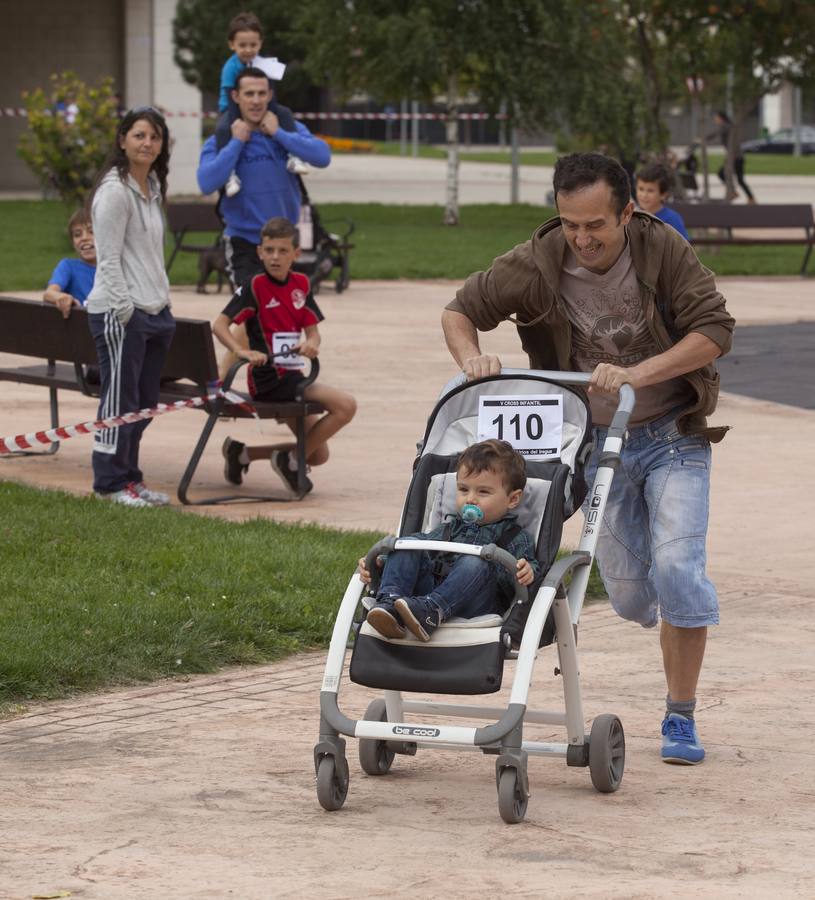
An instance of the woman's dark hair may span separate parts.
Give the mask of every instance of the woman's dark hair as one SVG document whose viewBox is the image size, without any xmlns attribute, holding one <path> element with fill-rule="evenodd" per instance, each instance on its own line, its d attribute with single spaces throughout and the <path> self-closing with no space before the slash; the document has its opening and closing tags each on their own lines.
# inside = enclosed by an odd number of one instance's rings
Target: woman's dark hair
<svg viewBox="0 0 815 900">
<path fill-rule="evenodd" d="M 732 123 L 730 118 L 726 111 L 718 110 L 715 114 L 718 118 L 722 120 L 723 123 L 727 125 L 731 125 Z"/>
<path fill-rule="evenodd" d="M 616 160 L 599 153 L 574 153 L 557 160 L 554 171 L 553 184 L 556 205 L 559 192 L 568 193 L 591 186 L 600 181 L 604 181 L 611 189 L 615 212 L 619 220 L 626 206 L 631 200 L 631 185 L 628 174 Z"/>
<path fill-rule="evenodd" d="M 118 126 L 113 147 L 98 175 L 91 193 L 88 198 L 86 206 L 90 210 L 93 197 L 102 181 L 109 171 L 115 167 L 120 179 L 124 182 L 129 170 L 129 163 L 121 142 L 137 121 L 144 120 L 150 123 L 162 137 L 162 145 L 160 153 L 149 170 L 156 173 L 158 179 L 163 203 L 166 198 L 170 151 L 169 131 L 164 118 L 160 112 L 152 107 L 143 106 L 129 110 L 124 116 Z"/>
</svg>

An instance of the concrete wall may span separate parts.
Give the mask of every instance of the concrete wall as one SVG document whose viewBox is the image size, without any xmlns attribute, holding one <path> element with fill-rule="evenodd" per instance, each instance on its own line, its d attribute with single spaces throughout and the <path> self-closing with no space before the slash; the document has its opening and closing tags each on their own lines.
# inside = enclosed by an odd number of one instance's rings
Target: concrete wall
<svg viewBox="0 0 815 900">
<path fill-rule="evenodd" d="M 125 11 L 125 102 L 128 107 L 151 104 L 167 112 L 167 119 L 173 143 L 168 184 L 170 194 L 198 194 L 195 173 L 200 149 L 201 119 L 194 116 L 178 116 L 177 113 L 201 113 L 201 96 L 197 89 L 185 83 L 173 60 L 172 24 L 177 0 L 127 0 Z"/>
<path fill-rule="evenodd" d="M 4 78 L 0 80 L 0 108 L 21 108 L 21 90 L 47 86 L 50 73 L 73 69 L 83 80 L 94 82 L 108 74 L 114 78 L 126 107 L 151 104 L 166 110 L 173 144 L 169 183 L 171 194 L 197 193 L 195 174 L 200 147 L 200 118 L 176 114 L 201 112 L 201 99 L 198 90 L 184 83 L 172 57 L 172 24 L 177 0 L 83 0 L 80 16 L 76 5 L 59 0 L 39 0 L 31 12 L 4 0 L 0 36 L 0 57 L 5 65 Z M 0 191 L 38 190 L 37 180 L 16 153 L 16 144 L 27 123 L 25 118 L 0 116 Z"/>
<path fill-rule="evenodd" d="M 21 91 L 48 87 L 50 73 L 72 70 L 84 80 L 94 82 L 109 74 L 121 85 L 123 76 L 122 54 L 123 16 L 122 4 L 108 0 L 83 0 L 80 14 L 75 4 L 57 0 L 38 0 L 29 7 L 25 3 L 3 0 L 0 33 L 0 58 L 3 62 L 3 76 L 0 80 L 0 109 L 22 107 Z M 38 182 L 25 164 L 16 154 L 16 145 L 26 126 L 26 119 L 2 115 L 0 119 L 0 190 L 16 190 L 37 189 Z"/>
</svg>

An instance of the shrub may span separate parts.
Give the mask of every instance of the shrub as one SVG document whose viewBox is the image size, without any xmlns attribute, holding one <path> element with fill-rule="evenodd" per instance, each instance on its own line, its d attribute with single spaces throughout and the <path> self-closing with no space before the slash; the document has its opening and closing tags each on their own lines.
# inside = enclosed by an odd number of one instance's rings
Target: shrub
<svg viewBox="0 0 815 900">
<path fill-rule="evenodd" d="M 86 85 L 73 71 L 50 75 L 51 86 L 48 92 L 40 88 L 22 94 L 30 128 L 20 138 L 18 152 L 47 190 L 52 189 L 68 206 L 75 207 L 82 204 L 111 147 L 117 128 L 117 104 L 112 78 L 104 78 L 95 86 Z"/>
</svg>

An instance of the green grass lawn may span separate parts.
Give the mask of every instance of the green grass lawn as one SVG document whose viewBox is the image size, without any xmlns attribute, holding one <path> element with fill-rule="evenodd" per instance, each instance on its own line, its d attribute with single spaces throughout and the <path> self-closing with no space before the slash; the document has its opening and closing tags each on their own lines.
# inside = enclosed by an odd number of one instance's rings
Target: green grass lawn
<svg viewBox="0 0 815 900">
<path fill-rule="evenodd" d="M 240 524 L 196 516 L 172 509 L 125 509 L 99 501 L 0 481 L 0 518 L 3 535 L 0 544 L 0 713 L 25 700 L 57 698 L 76 692 L 182 674 L 211 672 L 222 666 L 272 661 L 303 648 L 327 646 L 339 604 L 357 561 L 381 535 L 363 532 L 347 532 L 308 525 L 288 525 L 257 519 Z M 594 572 L 587 596 L 597 599 L 605 594 Z"/>
<path fill-rule="evenodd" d="M 492 259 L 528 238 L 536 227 L 554 212 L 545 206 L 491 204 L 462 206 L 459 227 L 442 226 L 442 207 L 370 204 L 321 204 L 319 210 L 330 230 L 342 229 L 342 219 L 351 218 L 356 224 L 351 255 L 351 279 L 448 278 L 459 280 L 489 265 Z M 57 260 L 73 251 L 63 228 L 67 217 L 59 201 L 4 201 L 0 203 L 0 227 L 4 236 L 0 259 L 0 291 L 43 289 Z M 701 254 L 701 259 L 719 275 L 797 275 L 804 248 L 792 247 L 727 247 Z M 172 284 L 189 284 L 197 281 L 197 255 L 182 252 L 173 265 L 171 277 Z"/>
<path fill-rule="evenodd" d="M 77 691 L 158 678 L 172 674 L 210 672 L 223 665 L 273 660 L 303 648 L 326 644 L 338 606 L 358 558 L 382 535 L 275 523 L 259 519 L 239 524 L 190 515 L 171 509 L 128 510 L 91 498 L 79 498 L 0 481 L 0 518 L 4 522 L 0 558 L 0 702 L 58 697 Z M 6 460 L 4 470 L 17 464 Z"/>
</svg>

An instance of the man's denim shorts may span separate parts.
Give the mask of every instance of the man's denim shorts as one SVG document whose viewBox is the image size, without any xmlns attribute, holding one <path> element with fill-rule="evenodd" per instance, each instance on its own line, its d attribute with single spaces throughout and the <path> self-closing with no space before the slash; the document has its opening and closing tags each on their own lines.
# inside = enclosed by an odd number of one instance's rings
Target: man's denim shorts
<svg viewBox="0 0 815 900">
<path fill-rule="evenodd" d="M 601 575 L 615 612 L 624 618 L 652 628 L 660 618 L 677 627 L 700 627 L 719 623 L 717 592 L 705 574 L 711 454 L 710 443 L 702 436 L 681 436 L 676 427 L 677 409 L 655 420 L 629 430 L 621 455 L 621 467 L 615 472 L 599 537 L 596 555 Z M 607 428 L 594 428 L 595 450 L 586 469 L 587 484 L 592 484 Z"/>
</svg>

